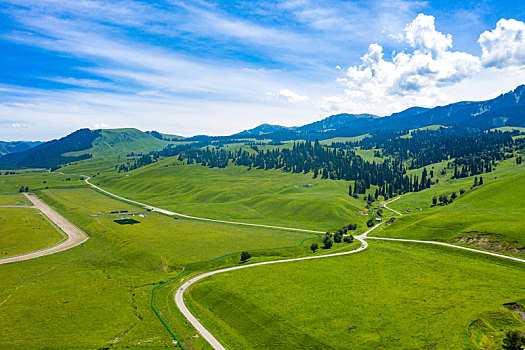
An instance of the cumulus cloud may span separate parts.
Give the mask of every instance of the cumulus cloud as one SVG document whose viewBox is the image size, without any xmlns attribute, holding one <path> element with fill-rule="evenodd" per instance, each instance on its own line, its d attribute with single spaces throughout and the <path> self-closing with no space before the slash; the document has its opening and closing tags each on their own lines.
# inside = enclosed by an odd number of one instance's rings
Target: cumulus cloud
<svg viewBox="0 0 525 350">
<path fill-rule="evenodd" d="M 525 65 L 525 23 L 512 19 L 501 19 L 497 24 L 495 29 L 491 31 L 486 31 L 480 35 L 478 42 L 481 46 L 482 50 L 482 54 L 481 58 L 484 66 L 500 68 Z"/>
<path fill-rule="evenodd" d="M 267 98 L 289 103 L 296 103 L 309 101 L 311 99 L 306 95 L 301 95 L 288 89 L 283 89 L 278 92 L 280 93 L 268 92 L 267 94 Z"/>
<path fill-rule="evenodd" d="M 25 128 L 28 126 L 24 123 L 23 123 L 15 122 L 17 123 L 13 123 L 10 125 L 14 128 Z"/>
<path fill-rule="evenodd" d="M 346 108 L 351 107 L 357 108 L 372 105 L 376 106 L 375 112 L 380 112 L 386 105 L 392 109 L 398 109 L 415 104 L 421 105 L 431 101 L 435 103 L 442 98 L 439 88 L 456 83 L 478 71 L 481 67 L 480 58 L 464 52 L 452 51 L 452 35 L 444 34 L 436 30 L 433 16 L 419 14 L 411 23 L 407 25 L 399 37 L 412 48 L 412 52 L 401 52 L 392 54 L 391 60 L 384 59 L 383 47 L 378 44 L 371 44 L 366 54 L 361 57 L 361 64 L 349 67 L 344 77 L 338 80 L 345 88 Z M 330 103 L 341 99 L 327 98 L 324 105 L 324 109 L 332 109 Z"/>
<path fill-rule="evenodd" d="M 452 47 L 452 36 L 449 34 L 445 35 L 435 30 L 435 18 L 432 16 L 427 16 L 423 14 L 419 14 L 414 20 L 414 21 L 406 26 L 404 35 L 401 36 L 410 46 L 424 53 L 431 53 L 433 58 L 437 58 L 442 53 Z"/>
<path fill-rule="evenodd" d="M 105 129 L 110 128 L 110 125 L 109 124 L 101 123 L 96 123 L 93 125 L 93 129 Z"/>
</svg>

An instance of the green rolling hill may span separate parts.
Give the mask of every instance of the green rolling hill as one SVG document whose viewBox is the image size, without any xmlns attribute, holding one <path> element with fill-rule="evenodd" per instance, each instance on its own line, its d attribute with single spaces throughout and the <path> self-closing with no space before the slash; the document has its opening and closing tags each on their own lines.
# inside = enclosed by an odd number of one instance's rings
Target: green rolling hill
<svg viewBox="0 0 525 350">
<path fill-rule="evenodd" d="M 8 169 L 15 168 L 57 168 L 65 164 L 82 160 L 93 158 L 99 158 L 125 156 L 130 153 L 147 153 L 151 151 L 161 149 L 168 145 L 168 141 L 159 139 L 151 134 L 132 128 L 124 129 L 98 130 L 81 129 L 57 140 L 53 140 L 24 151 L 8 154 L 0 158 L 0 168 Z M 168 138 L 177 138 L 177 136 L 165 135 Z"/>
</svg>

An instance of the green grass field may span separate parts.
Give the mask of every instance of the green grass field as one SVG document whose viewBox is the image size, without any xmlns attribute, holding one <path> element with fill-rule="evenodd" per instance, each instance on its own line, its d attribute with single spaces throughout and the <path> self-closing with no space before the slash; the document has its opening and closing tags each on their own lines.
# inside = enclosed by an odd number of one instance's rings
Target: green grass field
<svg viewBox="0 0 525 350">
<path fill-rule="evenodd" d="M 523 199 L 525 195 L 525 166 L 512 164 L 510 160 L 491 174 L 484 174 L 484 185 L 469 189 L 473 182 L 473 177 L 443 182 L 424 191 L 405 195 L 399 200 L 394 202 L 389 206 L 401 212 L 411 207 L 412 213 L 406 214 L 387 228 L 374 232 L 375 235 L 387 237 L 430 240 L 457 243 L 469 244 L 485 249 L 521 256 L 525 255 L 525 227 L 522 222 L 525 212 Z M 430 208 L 432 197 L 444 193 L 449 194 L 455 191 L 458 195 L 461 188 L 467 189 L 466 193 L 460 196 L 451 204 Z M 415 210 L 416 207 L 422 207 L 423 211 Z"/>
<path fill-rule="evenodd" d="M 173 218 L 155 213 L 145 212 L 146 217 L 133 216 L 141 223 L 133 225 L 120 225 L 112 221 L 121 215 L 90 216 L 118 210 L 136 211 L 140 208 L 115 200 L 84 187 L 80 188 L 60 188 L 37 191 L 39 196 L 64 216 L 90 235 L 90 239 L 81 246 L 66 251 L 32 260 L 2 266 L 2 283 L 0 287 L 0 348 L 5 349 L 82 346 L 88 348 L 101 348 L 111 345 L 118 338 L 114 347 L 141 346 L 167 346 L 172 343 L 169 334 L 150 309 L 151 290 L 156 284 L 176 275 L 186 263 L 216 257 L 226 253 L 247 249 L 277 247 L 298 244 L 302 239 L 313 237 L 308 234 L 198 222 Z M 179 336 L 191 338 L 192 333 L 183 329 Z M 184 319 L 180 316 L 179 323 L 184 324 Z M 201 339 L 194 342 L 198 345 Z"/>
<path fill-rule="evenodd" d="M 81 186 L 85 183 L 79 179 L 82 177 L 75 175 L 68 175 L 57 172 L 27 172 L 22 174 L 10 175 L 2 175 L 0 179 L 0 198 L 5 195 L 10 194 L 17 194 L 21 186 L 28 186 L 30 192 L 47 188 L 68 188 Z"/>
<path fill-rule="evenodd" d="M 26 186 L 91 237 L 83 245 L 67 251 L 33 260 L 2 266 L 0 293 L 0 349 L 79 347 L 91 348 L 162 347 L 173 346 L 170 336 L 150 309 L 151 290 L 154 286 L 177 275 L 187 263 L 214 258 L 228 253 L 261 248 L 293 246 L 312 235 L 308 234 L 179 219 L 154 213 L 96 192 L 81 180 L 83 175 L 91 176 L 93 183 L 119 195 L 181 213 L 218 219 L 321 230 L 334 230 L 350 223 L 358 223 L 357 234 L 365 230 L 368 217 L 357 213 L 365 208 L 366 201 L 348 197 L 348 182 L 312 179 L 312 174 L 296 174 L 231 166 L 222 169 L 182 164 L 173 157 L 127 173 L 116 173 L 115 166 L 126 161 L 113 154 L 110 146 L 99 145 L 102 158 L 97 157 L 59 169 L 67 173 L 28 173 L 0 177 L 0 205 L 21 204 L 25 199 L 18 192 L 19 186 Z M 525 303 L 524 266 L 488 257 L 438 247 L 373 241 L 369 250 L 351 256 L 249 269 L 216 276 L 197 285 L 187 297 L 193 311 L 228 348 L 422 348 L 426 346 L 441 349 L 474 347 L 482 341 L 501 340 L 502 332 L 497 329 L 524 327 L 518 316 L 501 305 L 510 302 Z M 513 254 L 510 248 L 524 246 L 523 216 L 524 170 L 510 158 L 489 174 L 484 174 L 485 185 L 470 190 L 473 178 L 450 180 L 450 171 L 443 176 L 438 173 L 447 163 L 433 164 L 439 184 L 421 192 L 407 194 L 389 206 L 397 210 L 420 207 L 424 211 L 414 211 L 373 234 L 382 236 L 446 241 L 498 250 L 498 246 L 471 241 L 457 242 L 458 237 L 486 237 L 505 244 L 503 253 Z M 191 349 L 208 349 L 208 345 L 173 307 L 172 295 L 179 284 L 178 280 L 162 289 L 155 301 L 177 336 Z M 254 253 L 253 262 L 309 255 L 309 243 L 301 247 Z M 238 264 L 238 254 L 209 263 L 195 264 L 182 278 L 211 269 Z M 430 208 L 432 196 L 457 191 L 462 188 L 468 191 L 450 205 Z M 129 217 L 141 222 L 134 225 L 119 225 L 113 221 L 122 217 Z M 349 246 L 335 245 L 331 252 L 355 248 L 358 243 Z M 363 156 L 373 159 L 373 151 L 364 151 Z M 152 146 L 151 140 L 143 140 L 145 149 Z M 29 237 L 23 241 L 35 243 L 36 239 Z M 128 213 L 110 214 L 124 209 Z"/>
<path fill-rule="evenodd" d="M 143 268 L 148 268 L 150 263 L 159 263 L 163 261 L 172 271 L 179 271 L 186 263 L 200 260 L 213 258 L 226 253 L 253 248 L 264 248 L 284 246 L 296 244 L 301 240 L 313 236 L 309 234 L 257 228 L 246 227 L 181 219 L 175 219 L 171 217 L 151 212 L 146 212 L 141 208 L 112 199 L 89 188 L 69 190 L 58 189 L 45 191 L 43 199 L 57 208 L 75 215 L 72 220 L 85 230 L 91 236 L 98 235 L 110 241 L 124 254 L 143 263 Z M 120 211 L 139 212 L 147 217 L 132 216 L 141 224 L 129 225 L 119 225 L 113 221 L 123 216 L 132 217 L 125 214 L 111 215 L 111 211 Z M 107 214 L 95 217 L 89 215 Z"/>
<path fill-rule="evenodd" d="M 279 170 L 249 170 L 245 167 L 230 166 L 224 169 L 203 167 L 199 165 L 182 165 L 173 159 L 167 159 L 158 163 L 127 173 L 103 173 L 92 182 L 114 193 L 163 208 L 187 214 L 217 219 L 312 229 L 323 231 L 337 229 L 350 223 L 358 223 L 358 229 L 363 230 L 365 219 L 357 213 L 367 205 L 362 199 L 355 199 L 348 196 L 348 182 L 316 179 L 312 179 L 312 174 L 296 174 L 286 173 Z M 303 187 L 310 183 L 311 187 Z"/>
<path fill-rule="evenodd" d="M 0 194 L 0 206 L 5 205 L 32 205 L 32 204 L 23 194 L 19 193 L 3 193 L 5 194 Z"/>
<path fill-rule="evenodd" d="M 66 239 L 66 235 L 61 231 L 36 209 L 16 208 L 0 208 L 0 259 L 41 249 L 54 245 Z"/>
<path fill-rule="evenodd" d="M 379 349 L 468 349 L 477 347 L 481 332 L 499 339 L 502 334 L 487 326 L 484 330 L 477 327 L 475 336 L 468 329 L 479 320 L 492 321 L 499 315 L 497 328 L 525 328 L 525 322 L 519 321 L 519 315 L 506 309 L 504 303 L 524 301 L 525 291 L 525 271 L 520 264 L 442 247 L 375 241 L 370 243 L 370 249 L 353 255 L 256 267 L 216 275 L 197 283 L 185 297 L 191 311 L 228 349 Z"/>
</svg>

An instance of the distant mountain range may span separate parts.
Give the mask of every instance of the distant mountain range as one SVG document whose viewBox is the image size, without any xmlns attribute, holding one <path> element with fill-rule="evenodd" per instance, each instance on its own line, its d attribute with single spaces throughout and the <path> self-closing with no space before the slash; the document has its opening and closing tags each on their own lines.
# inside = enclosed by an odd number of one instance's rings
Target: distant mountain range
<svg viewBox="0 0 525 350">
<path fill-rule="evenodd" d="M 158 137 L 166 138 L 170 140 L 179 139 L 178 136 L 147 132 L 131 128 L 126 129 L 98 130 L 80 129 L 62 138 L 43 143 L 25 151 L 8 154 L 0 157 L 0 168 L 8 169 L 19 168 L 55 168 L 64 164 L 92 158 L 112 157 L 125 156 L 130 153 L 147 153 L 155 149 L 159 150 L 167 146 L 169 142 Z"/>
<path fill-rule="evenodd" d="M 0 156 L 2 156 L 11 153 L 15 153 L 25 151 L 41 144 L 43 142 L 37 141 L 20 141 L 6 142 L 0 141 Z"/>
<path fill-rule="evenodd" d="M 505 126 L 512 126 L 525 127 L 525 85 L 521 85 L 513 91 L 503 94 L 492 100 L 476 102 L 460 102 L 433 108 L 413 107 L 401 112 L 384 117 L 368 114 L 339 114 L 330 116 L 320 121 L 298 127 L 287 127 L 276 125 L 264 124 L 252 129 L 233 135 L 237 137 L 248 136 L 262 137 L 273 139 L 325 139 L 344 136 L 356 136 L 379 130 L 390 130 L 397 131 L 409 129 L 415 129 L 432 125 L 475 127 L 481 129 L 488 129 Z"/>
<path fill-rule="evenodd" d="M 415 107 L 384 117 L 368 114 L 341 114 L 333 115 L 319 121 L 301 126 L 293 127 L 266 124 L 229 136 L 209 136 L 203 135 L 185 138 L 179 136 L 162 134 L 155 131 L 144 132 L 134 129 L 95 130 L 81 129 L 60 139 L 43 143 L 21 142 L 0 142 L 0 168 L 54 168 L 67 163 L 97 157 L 124 156 L 129 153 L 147 153 L 153 150 L 158 150 L 181 141 L 231 141 L 248 138 L 255 139 L 270 139 L 274 141 L 297 140 L 324 140 L 336 137 L 345 137 L 356 136 L 383 130 L 395 131 L 416 129 L 433 125 L 469 127 L 484 130 L 504 126 L 525 127 L 525 85 L 521 85 L 513 91 L 503 94 L 492 100 L 476 102 L 460 102 L 433 108 Z"/>
</svg>

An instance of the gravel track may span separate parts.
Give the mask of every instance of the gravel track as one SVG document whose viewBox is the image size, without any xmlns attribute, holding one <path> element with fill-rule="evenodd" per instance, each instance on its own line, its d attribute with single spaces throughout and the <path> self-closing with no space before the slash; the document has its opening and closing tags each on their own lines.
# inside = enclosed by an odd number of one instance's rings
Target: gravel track
<svg viewBox="0 0 525 350">
<path fill-rule="evenodd" d="M 37 209 L 47 217 L 67 235 L 67 239 L 59 244 L 39 250 L 20 255 L 2 259 L 0 259 L 0 264 L 4 264 L 22 261 L 37 258 L 43 256 L 52 254 L 72 248 L 79 245 L 87 240 L 90 237 L 82 231 L 42 201 L 34 194 L 23 193 L 33 204 L 33 206 L 1 206 L 4 207 L 29 208 Z"/>
</svg>

